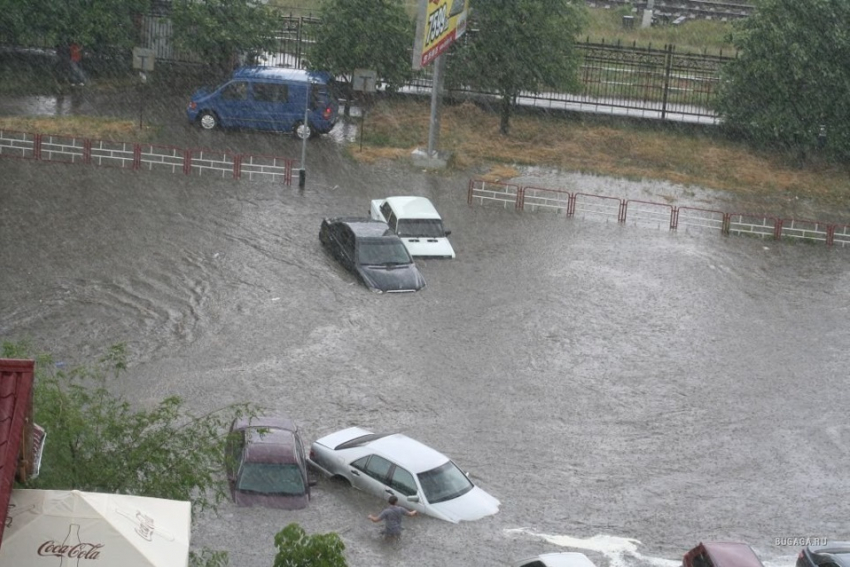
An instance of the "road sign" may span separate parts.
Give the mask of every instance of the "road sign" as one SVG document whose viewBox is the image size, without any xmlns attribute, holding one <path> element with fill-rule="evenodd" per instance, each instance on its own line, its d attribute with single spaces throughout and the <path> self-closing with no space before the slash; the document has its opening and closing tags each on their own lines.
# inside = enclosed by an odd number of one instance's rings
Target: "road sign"
<svg viewBox="0 0 850 567">
<path fill-rule="evenodd" d="M 151 72 L 154 70 L 155 50 L 147 48 L 135 47 L 133 49 L 133 68 L 145 72 Z"/>
<path fill-rule="evenodd" d="M 413 57 L 413 69 L 418 70 L 429 64 L 441 54 L 445 52 L 453 42 L 462 36 L 466 29 L 469 10 L 469 0 L 420 0 L 420 6 L 418 15 Z"/>
</svg>

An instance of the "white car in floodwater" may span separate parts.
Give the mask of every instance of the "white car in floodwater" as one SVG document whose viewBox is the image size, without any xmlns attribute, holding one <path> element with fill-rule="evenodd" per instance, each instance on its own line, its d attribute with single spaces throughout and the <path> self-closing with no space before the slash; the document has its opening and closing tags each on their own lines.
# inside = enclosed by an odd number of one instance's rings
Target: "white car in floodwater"
<svg viewBox="0 0 850 567">
<path fill-rule="evenodd" d="M 561 552 L 559 553 L 551 553 L 543 554 L 514 563 L 514 567 L 596 567 L 587 556 L 582 553 L 574 552 Z"/>
<path fill-rule="evenodd" d="M 371 200 L 370 215 L 372 219 L 386 222 L 394 233 L 401 239 L 411 256 L 416 257 L 432 257 L 455 258 L 455 252 L 447 237 L 452 233 L 445 229 L 441 217 L 429 199 L 415 196 L 396 196 L 385 199 Z"/>
<path fill-rule="evenodd" d="M 455 523 L 480 519 L 498 512 L 501 502 L 474 484 L 465 473 L 446 456 L 427 446 L 402 434 L 377 434 L 358 427 L 351 427 L 323 437 L 312 444 L 308 463 L 327 477 L 345 479 L 354 487 L 384 499 L 396 495 L 399 505 L 433 517 Z"/>
</svg>

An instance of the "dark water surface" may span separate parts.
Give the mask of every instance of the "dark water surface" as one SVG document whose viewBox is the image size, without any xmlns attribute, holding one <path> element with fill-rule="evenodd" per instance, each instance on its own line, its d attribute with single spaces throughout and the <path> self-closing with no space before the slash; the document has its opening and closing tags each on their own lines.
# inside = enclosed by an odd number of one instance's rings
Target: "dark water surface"
<svg viewBox="0 0 850 567">
<path fill-rule="evenodd" d="M 674 232 L 466 205 L 466 177 L 428 174 L 403 166 L 362 166 L 340 156 L 331 141 L 318 141 L 309 154 L 306 191 L 265 183 L 0 160 L 0 340 L 26 339 L 68 363 L 90 360 L 114 342 L 128 342 L 132 365 L 117 388 L 140 404 L 152 404 L 171 394 L 181 395 L 197 412 L 248 400 L 294 417 L 310 440 L 348 425 L 406 433 L 448 454 L 503 505 L 500 514 L 474 523 L 453 525 L 426 517 L 410 518 L 400 546 L 384 546 L 366 515 L 382 509 L 382 501 L 321 481 L 307 510 L 295 512 L 222 506 L 220 517 L 203 517 L 193 531 L 194 544 L 229 549 L 234 567 L 271 565 L 275 531 L 295 520 L 311 532 L 339 531 L 345 542 L 350 565 L 504 565 L 528 555 L 579 547 L 600 565 L 671 565 L 700 540 L 740 540 L 752 543 L 769 567 L 790 567 L 799 548 L 774 545 L 778 537 L 848 538 L 848 368 L 850 364 L 850 251 L 709 234 Z M 317 237 L 322 216 L 367 214 L 370 199 L 400 194 L 431 197 L 450 228 L 457 260 L 419 262 L 429 286 L 421 293 L 383 296 L 368 292 L 323 253 Z M 616 181 L 610 191 L 655 191 Z M 283 155 L 297 155 L 291 141 Z"/>
</svg>

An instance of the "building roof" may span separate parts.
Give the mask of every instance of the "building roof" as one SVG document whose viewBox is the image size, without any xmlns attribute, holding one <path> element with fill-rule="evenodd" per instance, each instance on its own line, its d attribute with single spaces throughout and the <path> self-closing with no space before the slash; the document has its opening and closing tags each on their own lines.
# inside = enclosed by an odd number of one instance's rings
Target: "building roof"
<svg viewBox="0 0 850 567">
<path fill-rule="evenodd" d="M 31 360 L 0 359 L 0 508 L 5 519 L 19 463 L 24 431 L 27 419 L 31 417 L 33 376 L 35 363 Z M 2 545 L 2 536 L 6 521 L 0 523 L 0 545 Z M 31 452 L 28 446 L 25 455 L 30 458 Z"/>
</svg>

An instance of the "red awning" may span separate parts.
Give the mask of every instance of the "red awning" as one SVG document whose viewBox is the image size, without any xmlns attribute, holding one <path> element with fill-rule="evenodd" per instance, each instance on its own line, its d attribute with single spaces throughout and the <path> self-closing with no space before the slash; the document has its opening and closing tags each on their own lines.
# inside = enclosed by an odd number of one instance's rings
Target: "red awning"
<svg viewBox="0 0 850 567">
<path fill-rule="evenodd" d="M 5 521 L 12 489 L 18 470 L 23 437 L 27 420 L 32 418 L 32 393 L 35 362 L 31 360 L 0 359 L 0 511 Z M 2 545 L 2 536 L 6 521 L 0 523 L 0 545 Z M 26 447 L 27 459 L 31 459 L 31 447 Z"/>
</svg>

